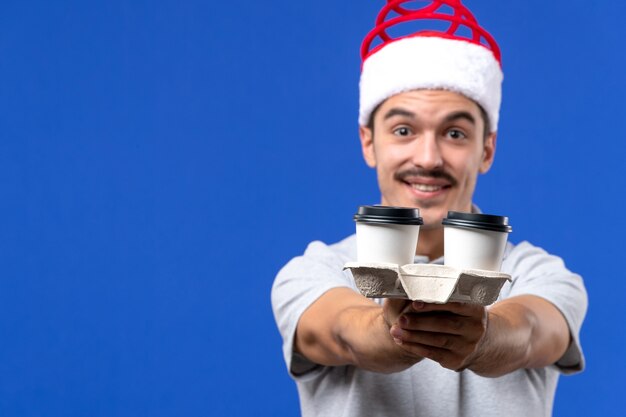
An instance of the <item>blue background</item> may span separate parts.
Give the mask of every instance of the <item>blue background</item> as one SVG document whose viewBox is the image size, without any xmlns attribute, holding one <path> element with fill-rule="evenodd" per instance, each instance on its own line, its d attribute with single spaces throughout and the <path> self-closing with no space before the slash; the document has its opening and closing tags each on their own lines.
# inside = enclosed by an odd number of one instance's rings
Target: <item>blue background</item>
<svg viewBox="0 0 626 417">
<path fill-rule="evenodd" d="M 351 217 L 358 205 L 380 201 L 374 174 L 361 160 L 357 132 L 359 46 L 383 1 L 137 1 L 1 1 L 0 16 L 0 416 L 115 416 L 298 415 L 297 392 L 286 372 L 268 295 L 278 269 L 315 238 L 331 243 L 353 232 Z M 569 267 L 585 276 L 591 305 L 582 333 L 589 368 L 581 375 L 561 378 L 554 415 L 622 415 L 625 342 L 623 298 L 626 282 L 617 264 L 623 257 L 625 168 L 623 153 L 626 84 L 623 22 L 626 6 L 622 1 L 530 0 L 524 2 L 465 0 L 502 46 L 505 76 L 497 161 L 491 172 L 480 179 L 475 201 L 486 212 L 508 214 L 515 229 L 512 241 L 528 240 L 564 257 Z"/>
</svg>

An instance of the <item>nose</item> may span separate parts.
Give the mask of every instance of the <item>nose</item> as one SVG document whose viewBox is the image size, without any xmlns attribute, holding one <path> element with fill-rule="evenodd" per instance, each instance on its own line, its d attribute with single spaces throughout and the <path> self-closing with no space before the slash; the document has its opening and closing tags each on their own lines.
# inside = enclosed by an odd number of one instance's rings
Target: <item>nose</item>
<svg viewBox="0 0 626 417">
<path fill-rule="evenodd" d="M 439 143 L 436 134 L 432 133 L 427 133 L 422 135 L 414 141 L 413 155 L 412 160 L 415 166 L 428 170 L 434 170 L 443 167 L 443 160 Z"/>
</svg>

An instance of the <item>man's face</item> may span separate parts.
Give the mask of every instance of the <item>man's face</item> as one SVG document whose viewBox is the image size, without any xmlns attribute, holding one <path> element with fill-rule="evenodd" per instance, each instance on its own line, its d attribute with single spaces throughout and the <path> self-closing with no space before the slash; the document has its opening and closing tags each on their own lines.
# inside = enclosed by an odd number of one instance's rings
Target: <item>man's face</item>
<svg viewBox="0 0 626 417">
<path fill-rule="evenodd" d="M 469 212 L 478 174 L 487 172 L 493 162 L 496 137 L 495 132 L 485 138 L 485 125 L 479 106 L 471 100 L 453 92 L 438 90 L 417 90 L 396 95 L 386 100 L 378 109 L 374 116 L 373 131 L 366 127 L 359 128 L 364 158 L 369 166 L 376 169 L 383 205 L 394 206 L 419 207 L 426 228 L 440 227 L 440 223 L 449 210 Z"/>
</svg>

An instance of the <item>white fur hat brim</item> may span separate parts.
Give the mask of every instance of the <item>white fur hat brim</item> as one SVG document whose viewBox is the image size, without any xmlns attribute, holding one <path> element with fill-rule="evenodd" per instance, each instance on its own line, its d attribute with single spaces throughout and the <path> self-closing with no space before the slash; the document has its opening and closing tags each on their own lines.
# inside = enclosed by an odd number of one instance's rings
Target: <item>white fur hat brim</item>
<svg viewBox="0 0 626 417">
<path fill-rule="evenodd" d="M 439 89 L 452 91 L 463 95 L 473 100 L 483 108 L 489 117 L 491 132 L 497 132 L 503 75 L 500 65 L 491 51 L 484 47 L 467 41 L 435 37 L 414 36 L 391 42 L 368 57 L 363 64 L 360 82 L 360 101 L 359 122 L 360 126 L 366 126 L 373 111 L 377 106 L 392 96 L 407 91 L 423 89 Z"/>
</svg>

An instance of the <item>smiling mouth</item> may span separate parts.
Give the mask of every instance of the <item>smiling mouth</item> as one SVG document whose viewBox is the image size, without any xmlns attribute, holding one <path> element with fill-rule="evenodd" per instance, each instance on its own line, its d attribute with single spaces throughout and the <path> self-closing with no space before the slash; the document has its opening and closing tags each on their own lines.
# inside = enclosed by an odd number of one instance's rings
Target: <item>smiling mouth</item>
<svg viewBox="0 0 626 417">
<path fill-rule="evenodd" d="M 394 174 L 394 179 L 405 184 L 415 197 L 419 199 L 426 199 L 437 198 L 441 196 L 457 185 L 456 179 L 450 174 L 443 170 L 428 170 L 418 167 L 412 167 L 412 168 L 401 171 Z"/>
<path fill-rule="evenodd" d="M 450 185 L 440 185 L 420 184 L 416 184 L 406 183 L 414 189 L 421 192 L 430 193 L 438 192 L 439 191 L 450 188 Z"/>
<path fill-rule="evenodd" d="M 453 185 L 449 183 L 440 183 L 430 184 L 419 182 L 413 182 L 403 181 L 406 185 L 411 191 L 414 196 L 420 199 L 425 199 L 436 198 L 442 195 L 448 191 Z"/>
</svg>

